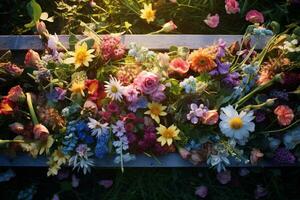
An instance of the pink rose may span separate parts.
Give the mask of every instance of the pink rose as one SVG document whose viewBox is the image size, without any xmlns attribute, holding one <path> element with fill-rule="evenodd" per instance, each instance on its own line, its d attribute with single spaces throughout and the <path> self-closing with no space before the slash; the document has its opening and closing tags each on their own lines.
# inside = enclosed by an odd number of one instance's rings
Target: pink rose
<svg viewBox="0 0 300 200">
<path fill-rule="evenodd" d="M 208 125 L 213 125 L 217 123 L 219 119 L 219 115 L 217 111 L 215 110 L 210 110 L 206 112 L 205 112 L 202 118 L 202 123 Z"/>
<path fill-rule="evenodd" d="M 170 67 L 172 70 L 181 74 L 184 74 L 188 72 L 189 68 L 189 63 L 184 60 L 181 58 L 177 58 L 173 59 L 170 63 Z"/>
<path fill-rule="evenodd" d="M 158 88 L 160 84 L 159 81 L 159 77 L 155 74 L 151 72 L 143 71 L 135 78 L 134 83 L 141 92 L 147 94 L 151 94 L 155 92 Z"/>
<path fill-rule="evenodd" d="M 218 26 L 219 22 L 219 15 L 217 14 L 214 15 L 208 14 L 207 18 L 203 21 L 211 28 L 216 28 Z"/>
<path fill-rule="evenodd" d="M 38 22 L 36 24 L 36 29 L 38 33 L 38 34 L 43 35 L 48 33 L 45 23 L 42 21 Z"/>
<path fill-rule="evenodd" d="M 259 149 L 253 148 L 251 152 L 250 158 L 251 164 L 255 165 L 264 155 Z"/>
<path fill-rule="evenodd" d="M 170 21 L 166 23 L 162 26 L 162 31 L 165 32 L 170 32 L 176 29 L 177 29 L 177 27 L 173 21 Z"/>
<path fill-rule="evenodd" d="M 226 13 L 229 14 L 235 14 L 239 12 L 240 12 L 239 3 L 235 0 L 225 0 L 225 5 Z"/>
<path fill-rule="evenodd" d="M 23 92 L 22 87 L 21 89 L 20 85 L 19 85 L 12 87 L 9 91 L 7 96 L 7 100 L 8 99 L 13 102 L 15 103 L 19 101 L 25 100 L 25 94 Z"/>
<path fill-rule="evenodd" d="M 263 23 L 264 21 L 264 17 L 262 13 L 256 10 L 250 10 L 246 15 L 246 21 L 248 21 L 252 23 Z"/>
<path fill-rule="evenodd" d="M 40 124 L 36 124 L 33 129 L 34 138 L 42 141 L 46 141 L 48 138 L 49 132 L 48 130 L 44 125 Z"/>
<path fill-rule="evenodd" d="M 40 63 L 41 60 L 39 54 L 31 49 L 29 50 L 28 51 L 25 56 L 25 62 L 24 60 L 25 65 L 31 66 L 35 66 Z"/>
</svg>

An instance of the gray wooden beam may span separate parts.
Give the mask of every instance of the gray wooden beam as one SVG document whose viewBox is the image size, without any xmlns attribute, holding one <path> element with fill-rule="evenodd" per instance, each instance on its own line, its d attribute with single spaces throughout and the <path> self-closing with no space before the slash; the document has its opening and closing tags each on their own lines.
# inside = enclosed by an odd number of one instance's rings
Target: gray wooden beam
<svg viewBox="0 0 300 200">
<path fill-rule="evenodd" d="M 217 42 L 221 38 L 229 44 L 235 41 L 240 41 L 243 35 L 168 35 L 164 34 L 156 35 L 122 35 L 121 40 L 127 47 L 132 41 L 142 46 L 144 46 L 150 49 L 158 50 L 167 49 L 172 45 L 183 46 L 187 47 L 191 49 L 196 49 L 200 47 L 205 47 L 213 44 Z M 39 50 L 43 50 L 44 46 L 39 36 L 35 35 L 0 35 L 0 50 L 25 50 L 30 49 Z M 255 43 L 257 49 L 262 49 L 269 37 L 253 37 L 252 40 L 253 45 Z M 60 40 L 68 49 L 68 43 L 69 35 L 58 35 Z M 77 37 L 81 38 L 84 36 L 79 36 Z"/>
<path fill-rule="evenodd" d="M 139 167 L 149 168 L 152 167 L 162 167 L 160 168 L 173 167 L 183 168 L 190 167 L 209 167 L 205 163 L 198 165 L 194 165 L 190 162 L 181 158 L 177 153 L 171 153 L 166 155 L 160 156 L 156 158 L 145 156 L 147 155 L 137 155 L 136 160 L 129 162 L 124 164 L 124 167 L 138 168 Z M 20 154 L 15 157 L 11 157 L 3 155 L 0 155 L 0 166 L 5 167 L 47 167 L 47 158 L 42 156 L 35 158 L 30 157 L 26 154 Z M 231 159 L 231 165 L 228 167 L 295 167 L 299 167 L 300 163 L 298 162 L 294 164 L 283 164 L 277 163 L 273 161 L 262 161 L 255 165 L 240 163 L 233 159 Z M 109 156 L 102 159 L 95 159 L 95 167 L 108 168 L 116 168 L 121 166 L 113 162 L 114 158 Z"/>
</svg>

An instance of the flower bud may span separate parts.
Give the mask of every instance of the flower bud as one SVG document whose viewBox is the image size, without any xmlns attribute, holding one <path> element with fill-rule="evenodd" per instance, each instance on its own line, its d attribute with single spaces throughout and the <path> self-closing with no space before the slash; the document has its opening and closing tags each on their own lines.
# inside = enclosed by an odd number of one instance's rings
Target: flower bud
<svg viewBox="0 0 300 200">
<path fill-rule="evenodd" d="M 39 64 L 41 60 L 39 54 L 31 49 L 29 50 L 28 51 L 25 56 L 25 59 L 24 64 L 28 66 L 37 66 Z"/>
<path fill-rule="evenodd" d="M 33 129 L 34 138 L 39 140 L 43 141 L 47 140 L 49 133 L 48 129 L 43 125 L 41 124 L 36 124 Z"/>
<path fill-rule="evenodd" d="M 177 27 L 173 21 L 168 21 L 170 22 L 165 23 L 162 28 L 163 33 L 164 32 L 168 32 L 167 33 L 172 31 L 176 29 L 177 29 Z"/>
<path fill-rule="evenodd" d="M 18 122 L 13 122 L 15 123 L 10 124 L 9 127 L 11 131 L 17 134 L 21 134 L 24 130 L 24 125 Z"/>
<path fill-rule="evenodd" d="M 219 119 L 219 115 L 217 111 L 215 110 L 210 110 L 206 112 L 205 111 L 202 121 L 202 123 L 208 125 L 213 125 L 217 123 Z"/>
<path fill-rule="evenodd" d="M 190 158 L 191 157 L 191 153 L 187 150 L 185 148 L 179 147 L 178 150 L 179 153 L 183 160 L 184 159 L 185 160 Z"/>
<path fill-rule="evenodd" d="M 14 64 L 8 63 L 4 65 L 4 67 L 5 71 L 13 76 L 19 76 L 23 73 L 24 69 L 22 69 L 16 65 Z"/>
<path fill-rule="evenodd" d="M 36 23 L 36 29 L 38 33 L 38 34 L 43 35 L 47 34 L 48 32 L 48 31 L 44 22 L 42 21 L 40 21 Z"/>
<path fill-rule="evenodd" d="M 25 94 L 23 93 L 23 89 L 18 85 L 16 86 L 11 88 L 8 93 L 7 98 L 8 99 L 12 102 L 14 102 L 15 103 L 20 101 L 21 102 L 25 100 Z"/>
</svg>

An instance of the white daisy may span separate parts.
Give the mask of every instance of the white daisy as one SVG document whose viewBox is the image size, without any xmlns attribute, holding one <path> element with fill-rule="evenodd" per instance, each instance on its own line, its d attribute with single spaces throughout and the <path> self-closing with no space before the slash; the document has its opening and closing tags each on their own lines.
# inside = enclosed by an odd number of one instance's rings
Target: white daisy
<svg viewBox="0 0 300 200">
<path fill-rule="evenodd" d="M 89 118 L 89 123 L 87 124 L 88 126 L 92 131 L 91 135 L 94 136 L 96 136 L 98 138 L 103 134 L 108 134 L 109 129 L 108 124 L 109 123 L 103 123 L 103 124 L 92 118 Z"/>
<path fill-rule="evenodd" d="M 221 109 L 221 113 L 220 117 L 221 121 L 219 124 L 222 133 L 227 136 L 227 137 L 236 139 L 239 141 L 247 140 L 249 136 L 249 132 L 253 132 L 255 128 L 255 124 L 251 121 L 255 118 L 253 115 L 253 111 L 247 112 L 243 111 L 239 114 L 231 105 L 229 105 Z"/>
<path fill-rule="evenodd" d="M 120 81 L 115 78 L 111 76 L 109 81 L 105 81 L 105 91 L 108 97 L 112 99 L 113 100 L 121 101 L 123 97 L 122 94 L 123 96 L 124 91 L 124 87 Z"/>
</svg>

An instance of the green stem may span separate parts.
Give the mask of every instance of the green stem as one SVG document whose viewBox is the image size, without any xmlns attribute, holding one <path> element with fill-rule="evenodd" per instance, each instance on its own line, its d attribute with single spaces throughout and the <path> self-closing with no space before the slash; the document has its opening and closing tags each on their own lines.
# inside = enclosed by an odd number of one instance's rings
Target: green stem
<svg viewBox="0 0 300 200">
<path fill-rule="evenodd" d="M 36 114 L 33 107 L 31 95 L 30 93 L 26 93 L 27 102 L 31 117 L 34 125 L 35 125 L 39 124 Z"/>
<path fill-rule="evenodd" d="M 286 130 L 287 130 L 295 125 L 300 122 L 300 118 L 299 120 L 296 120 L 295 122 L 284 128 L 276 130 L 266 131 L 258 132 L 261 133 L 271 133 L 282 132 Z"/>
<path fill-rule="evenodd" d="M 26 141 L 22 140 L 1 140 L 0 138 L 0 144 L 11 143 L 23 143 Z"/>
</svg>

